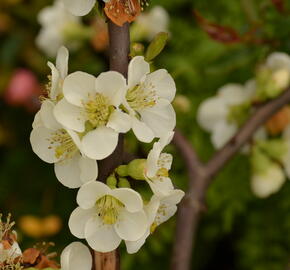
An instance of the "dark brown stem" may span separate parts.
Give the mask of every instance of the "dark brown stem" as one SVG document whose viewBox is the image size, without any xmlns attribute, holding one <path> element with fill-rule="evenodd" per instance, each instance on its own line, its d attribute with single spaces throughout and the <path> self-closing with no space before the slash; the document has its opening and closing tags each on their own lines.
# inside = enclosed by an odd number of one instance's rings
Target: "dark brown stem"
<svg viewBox="0 0 290 270">
<path fill-rule="evenodd" d="M 254 114 L 228 143 L 212 157 L 207 164 L 202 164 L 199 160 L 190 143 L 177 131 L 173 141 L 180 152 L 185 161 L 190 181 L 188 190 L 184 198 L 179 206 L 177 221 L 176 236 L 173 251 L 171 270 L 189 270 L 191 261 L 192 250 L 194 245 L 194 241 L 198 227 L 202 212 L 205 208 L 205 195 L 209 186 L 213 180 L 213 178 L 227 163 L 249 140 L 258 129 L 262 125 L 272 116 L 284 106 L 290 102 L 290 88 L 281 95 L 275 99 L 268 102 L 256 110 Z"/>
<path fill-rule="evenodd" d="M 129 57 L 130 40 L 129 31 L 129 24 L 127 23 L 120 27 L 109 21 L 110 54 L 110 70 L 117 71 L 127 77 Z M 105 182 L 107 178 L 114 170 L 118 166 L 122 164 L 123 158 L 123 135 L 120 135 L 118 145 L 114 152 L 107 158 L 99 162 L 99 173 L 98 180 L 104 182 Z M 120 269 L 120 260 L 118 250 L 107 253 L 94 252 L 94 270 L 116 270 Z"/>
</svg>

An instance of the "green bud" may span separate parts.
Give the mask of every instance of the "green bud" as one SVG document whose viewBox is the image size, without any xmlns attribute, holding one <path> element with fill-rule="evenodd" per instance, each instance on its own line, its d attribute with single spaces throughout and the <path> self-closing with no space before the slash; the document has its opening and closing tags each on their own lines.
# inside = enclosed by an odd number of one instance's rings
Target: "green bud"
<svg viewBox="0 0 290 270">
<path fill-rule="evenodd" d="M 169 34 L 165 32 L 161 32 L 157 34 L 151 42 L 147 49 L 145 56 L 146 61 L 150 62 L 160 54 L 164 48 L 168 40 L 169 36 Z"/>
<path fill-rule="evenodd" d="M 118 187 L 123 188 L 131 188 L 130 182 L 125 178 L 119 178 Z"/>
<path fill-rule="evenodd" d="M 262 174 L 271 166 L 272 162 L 268 156 L 264 153 L 257 147 L 254 147 L 252 153 L 250 161 L 251 161 L 252 168 L 255 173 Z"/>
<path fill-rule="evenodd" d="M 127 167 L 128 175 L 134 179 L 137 180 L 146 180 L 145 175 L 144 175 L 146 163 L 146 159 L 135 159 L 129 163 Z"/>
<path fill-rule="evenodd" d="M 143 56 L 144 54 L 145 48 L 143 44 L 141 43 L 136 43 L 138 42 L 134 43 L 131 45 L 130 52 L 130 56 L 132 57 L 139 56 Z"/>
<path fill-rule="evenodd" d="M 116 178 L 113 174 L 109 176 L 106 181 L 107 185 L 111 188 L 116 188 L 117 183 L 117 179 Z"/>
<path fill-rule="evenodd" d="M 257 142 L 257 146 L 269 156 L 270 158 L 281 161 L 284 155 L 286 154 L 287 150 L 287 146 L 284 140 L 282 139 L 273 139 L 271 140 L 259 141 Z"/>
<path fill-rule="evenodd" d="M 120 165 L 119 168 L 118 166 L 116 170 L 115 170 L 118 175 L 122 177 L 128 176 L 128 170 L 127 165 Z"/>
</svg>

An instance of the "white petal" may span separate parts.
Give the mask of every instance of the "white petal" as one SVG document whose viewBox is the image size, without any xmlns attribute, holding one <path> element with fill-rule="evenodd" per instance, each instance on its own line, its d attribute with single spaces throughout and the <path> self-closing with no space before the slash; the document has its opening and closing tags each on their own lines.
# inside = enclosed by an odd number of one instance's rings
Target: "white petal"
<svg viewBox="0 0 290 270">
<path fill-rule="evenodd" d="M 218 92 L 218 96 L 224 100 L 227 105 L 233 105 L 242 103 L 249 99 L 249 94 L 248 90 L 246 90 L 244 86 L 239 84 L 229 83 L 231 84 L 227 84 L 219 89 Z"/>
<path fill-rule="evenodd" d="M 105 127 L 100 127 L 90 132 L 89 132 L 83 137 L 82 142 L 82 147 L 84 154 L 88 157 L 92 159 L 100 160 L 105 158 L 109 156 L 115 149 L 118 143 L 118 133 L 113 130 L 113 129 Z"/>
<path fill-rule="evenodd" d="M 145 233 L 148 227 L 148 221 L 145 213 L 143 210 L 138 212 L 132 213 L 129 212 L 124 209 L 119 215 L 118 220 L 118 221 L 114 226 L 117 233 L 120 237 L 122 239 L 129 241 L 135 241 L 141 238 Z"/>
<path fill-rule="evenodd" d="M 173 157 L 171 154 L 166 153 L 162 153 L 160 156 L 159 161 L 159 166 L 160 168 L 164 168 L 168 170 L 168 171 L 170 170 L 172 165 Z"/>
<path fill-rule="evenodd" d="M 39 127 L 37 128 L 32 130 L 30 137 L 30 141 L 32 146 L 33 151 L 44 161 L 48 163 L 54 163 L 56 162 L 60 159 L 56 157 L 54 148 L 51 148 L 50 140 L 52 133 L 53 135 L 54 130 L 48 129 L 44 127 Z"/>
<path fill-rule="evenodd" d="M 55 107 L 54 103 L 48 100 L 45 100 L 42 104 L 41 108 L 40 109 L 40 114 L 43 125 L 47 128 L 52 129 L 61 129 L 62 127 L 56 120 L 54 116 L 53 111 Z"/>
<path fill-rule="evenodd" d="M 155 176 L 159 168 L 158 167 L 158 162 L 162 149 L 160 142 L 155 142 L 153 146 L 153 148 L 149 153 L 146 162 L 146 176 L 149 178 L 151 178 Z"/>
<path fill-rule="evenodd" d="M 225 101 L 218 97 L 211 97 L 202 102 L 199 107 L 197 113 L 197 120 L 200 126 L 205 130 L 211 132 L 216 124 L 218 122 L 226 118 L 228 111 L 226 106 Z"/>
<path fill-rule="evenodd" d="M 139 193 L 138 193 L 132 189 L 128 188 L 120 188 L 118 189 L 113 189 L 111 193 L 111 195 L 115 197 L 124 204 L 128 212 L 134 212 L 141 211 L 143 208 L 143 201 Z"/>
<path fill-rule="evenodd" d="M 164 136 L 174 129 L 176 124 L 176 115 L 174 110 L 172 106 L 168 101 L 164 100 L 159 100 L 155 106 L 144 110 L 140 111 L 141 119 L 154 133 L 155 137 L 160 137 Z"/>
<path fill-rule="evenodd" d="M 80 181 L 81 179 L 82 183 L 86 183 L 90 181 L 96 180 L 96 179 L 98 175 L 98 166 L 96 160 L 91 159 L 84 156 L 82 156 L 79 161 L 80 173 Z"/>
<path fill-rule="evenodd" d="M 95 90 L 95 82 L 96 78 L 88 73 L 77 71 L 67 76 L 64 81 L 63 86 L 63 91 L 64 95 L 68 102 L 74 105 L 82 107 L 83 102 L 87 101 L 89 97 L 89 95 L 95 95 L 96 91 Z"/>
<path fill-rule="evenodd" d="M 176 86 L 174 81 L 170 74 L 164 69 L 160 69 L 156 71 L 147 75 L 144 83 L 147 84 L 153 85 L 154 89 L 159 97 L 163 98 L 170 102 L 172 102 L 175 96 L 176 92 Z"/>
<path fill-rule="evenodd" d="M 50 62 L 49 61 L 47 65 L 50 67 L 52 75 L 51 82 L 51 86 L 49 94 L 49 97 L 52 99 L 56 99 L 59 94 L 61 93 L 60 84 L 60 76 L 59 72 L 55 66 Z"/>
<path fill-rule="evenodd" d="M 155 219 L 156 225 L 159 225 L 165 222 L 171 218 L 173 216 L 174 216 L 177 210 L 177 206 L 176 205 L 162 204 L 161 203 L 162 211 L 158 212 L 156 217 Z"/>
<path fill-rule="evenodd" d="M 60 74 L 60 77 L 63 79 L 67 76 L 68 72 L 68 65 L 69 53 L 66 47 L 62 46 L 58 51 L 56 61 L 56 67 L 58 70 Z"/>
<path fill-rule="evenodd" d="M 216 149 L 219 149 L 225 145 L 235 134 L 237 130 L 237 128 L 236 126 L 232 124 L 228 124 L 228 123 L 224 121 L 219 121 L 214 127 L 213 132 L 211 138 L 211 140 L 213 144 Z"/>
<path fill-rule="evenodd" d="M 131 88 L 137 85 L 138 84 L 140 84 L 141 80 L 144 76 L 150 72 L 150 64 L 145 61 L 143 56 L 136 56 L 130 61 L 128 69 L 128 87 Z"/>
<path fill-rule="evenodd" d="M 78 16 L 83 16 L 87 14 L 91 11 L 95 4 L 96 0 L 63 0 L 66 7 L 73 15 Z"/>
<path fill-rule="evenodd" d="M 38 111 L 35 115 L 34 120 L 32 124 L 32 128 L 34 129 L 40 127 L 40 126 L 44 126 L 43 122 L 42 121 L 40 111 Z"/>
<path fill-rule="evenodd" d="M 55 173 L 58 180 L 65 186 L 69 188 L 79 188 L 83 183 L 80 178 L 81 172 L 80 168 L 79 163 L 81 156 L 78 152 L 72 158 L 66 159 L 62 161 L 57 162 L 55 165 Z"/>
<path fill-rule="evenodd" d="M 96 210 L 95 208 L 85 209 L 87 210 L 80 208 L 82 207 L 77 207 L 71 214 L 70 216 L 68 226 L 69 224 L 69 228 L 72 234 L 78 238 L 82 239 L 85 238 L 85 227 L 88 220 L 92 217 L 96 215 Z"/>
<path fill-rule="evenodd" d="M 150 230 L 148 228 L 147 230 L 143 236 L 139 239 L 136 241 L 125 241 L 126 246 L 127 250 L 128 253 L 131 254 L 137 253 L 143 245 L 144 245 L 147 238 L 150 234 Z"/>
<path fill-rule="evenodd" d="M 82 186 L 78 192 L 77 197 L 77 202 L 80 207 L 84 209 L 89 209 L 93 207 L 98 199 L 99 199 L 107 194 L 110 194 L 111 190 L 108 186 L 98 181 L 92 181 L 88 183 L 87 183 Z"/>
<path fill-rule="evenodd" d="M 256 196 L 261 198 L 265 198 L 278 191 L 279 191 L 282 186 L 286 180 L 285 176 L 282 169 L 277 165 L 273 163 L 265 172 L 264 174 L 255 174 L 252 176 L 251 183 L 251 187 L 253 192 Z"/>
<path fill-rule="evenodd" d="M 78 132 L 83 132 L 85 129 L 85 120 L 86 122 L 85 115 L 83 109 L 77 106 L 73 105 L 68 102 L 64 98 L 56 104 L 54 108 L 54 115 L 58 122 L 62 124 L 65 128 L 74 130 Z"/>
<path fill-rule="evenodd" d="M 129 131 L 132 125 L 131 122 L 131 117 L 127 114 L 121 111 L 117 110 L 116 110 L 111 114 L 108 124 L 107 122 L 107 127 L 114 129 L 116 132 L 125 133 Z"/>
<path fill-rule="evenodd" d="M 132 117 L 132 128 L 135 135 L 139 141 L 148 143 L 152 141 L 154 137 L 154 133 L 153 132 L 147 125 L 136 118 L 134 117 Z"/>
<path fill-rule="evenodd" d="M 109 98 L 111 104 L 117 107 L 119 106 L 125 97 L 126 91 L 126 80 L 120 73 L 113 71 L 107 71 L 109 72 L 104 72 L 99 75 L 96 79 L 95 83 L 95 87 L 97 92 L 102 94 Z"/>
<path fill-rule="evenodd" d="M 160 206 L 160 197 L 153 195 L 151 198 L 150 202 L 146 205 L 145 205 L 144 209 L 148 219 L 148 226 L 150 226 L 152 225 L 154 221 L 158 210 Z"/>
<path fill-rule="evenodd" d="M 165 135 L 161 137 L 159 141 L 161 145 L 162 149 L 164 149 L 172 140 L 174 136 L 174 132 L 172 131 L 169 132 L 165 134 Z"/>
<path fill-rule="evenodd" d="M 115 250 L 119 245 L 121 241 L 121 239 L 116 232 L 113 226 L 111 225 L 105 225 L 97 216 L 94 218 L 92 218 L 87 222 L 85 230 L 85 237 L 90 247 L 99 252 L 109 252 Z"/>
<path fill-rule="evenodd" d="M 88 247 L 83 244 L 80 242 L 73 242 L 64 249 L 61 255 L 61 269 L 64 270 L 91 270 L 92 268 L 92 256 Z"/>
<path fill-rule="evenodd" d="M 147 181 L 154 194 L 155 194 L 158 196 L 166 196 L 170 194 L 173 190 L 174 188 L 171 179 L 167 177 L 160 177 L 160 179 L 156 179 L 150 180 Z"/>
<path fill-rule="evenodd" d="M 290 58 L 288 54 L 281 52 L 275 52 L 271 54 L 270 54 L 266 62 L 267 67 L 268 67 L 273 70 L 286 69 L 290 72 Z"/>
<path fill-rule="evenodd" d="M 168 204 L 176 205 L 176 204 L 180 203 L 180 202 L 184 196 L 185 195 L 184 191 L 177 189 L 176 189 L 172 191 L 169 196 L 163 197 L 162 198 L 162 202 Z"/>
</svg>

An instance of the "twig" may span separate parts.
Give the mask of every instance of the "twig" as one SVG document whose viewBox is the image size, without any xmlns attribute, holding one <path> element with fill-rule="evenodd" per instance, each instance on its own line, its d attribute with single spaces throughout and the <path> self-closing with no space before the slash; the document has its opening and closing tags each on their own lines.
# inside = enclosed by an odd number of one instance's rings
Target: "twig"
<svg viewBox="0 0 290 270">
<path fill-rule="evenodd" d="M 287 89 L 282 95 L 275 99 L 268 102 L 256 110 L 254 114 L 228 143 L 212 157 L 207 164 L 202 164 L 199 160 L 191 145 L 179 131 L 177 131 L 173 141 L 180 152 L 186 163 L 190 180 L 189 187 L 184 199 L 179 206 L 177 221 L 176 238 L 174 243 L 171 270 L 189 270 L 190 266 L 192 251 L 194 245 L 194 241 L 203 209 L 205 209 L 204 202 L 205 196 L 207 189 L 214 177 L 253 135 L 259 127 L 284 106 L 290 102 L 290 89 Z"/>
<path fill-rule="evenodd" d="M 110 52 L 110 70 L 117 71 L 127 77 L 128 66 L 129 56 L 130 38 L 129 33 L 129 24 L 127 23 L 120 27 L 109 21 Z M 99 162 L 99 175 L 98 180 L 104 182 L 108 176 L 112 173 L 115 168 L 122 163 L 123 159 L 123 135 L 120 135 L 118 145 L 114 152 L 107 158 Z M 116 270 L 120 269 L 120 260 L 119 255 L 117 250 L 107 253 L 94 252 L 94 270 Z"/>
</svg>

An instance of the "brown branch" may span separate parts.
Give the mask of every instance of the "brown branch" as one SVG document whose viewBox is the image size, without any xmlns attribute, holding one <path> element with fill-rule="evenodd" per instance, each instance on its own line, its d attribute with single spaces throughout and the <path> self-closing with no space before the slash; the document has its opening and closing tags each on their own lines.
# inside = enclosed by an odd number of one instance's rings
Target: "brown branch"
<svg viewBox="0 0 290 270">
<path fill-rule="evenodd" d="M 268 102 L 259 108 L 253 115 L 229 142 L 213 156 L 207 164 L 202 164 L 199 160 L 190 143 L 183 137 L 181 133 L 177 131 L 173 141 L 180 152 L 186 163 L 187 168 L 190 181 L 188 190 L 184 198 L 179 206 L 177 221 L 176 236 L 173 251 L 171 266 L 171 270 L 189 270 L 190 266 L 192 251 L 194 245 L 194 241 L 203 209 L 205 209 L 204 204 L 205 196 L 207 189 L 214 177 L 253 135 L 259 127 L 284 106 L 290 102 L 290 88 L 281 95 L 275 99 Z"/>
<path fill-rule="evenodd" d="M 129 56 L 130 40 L 129 31 L 129 24 L 127 23 L 120 27 L 109 21 L 110 52 L 110 70 L 117 71 L 127 77 L 128 66 Z M 116 167 L 122 164 L 123 158 L 123 135 L 120 135 L 118 145 L 114 152 L 107 158 L 99 162 L 99 173 L 98 180 L 104 182 L 107 178 L 113 171 Z M 120 260 L 119 255 L 117 250 L 108 253 L 104 253 L 94 252 L 94 270 L 116 270 L 120 269 Z"/>
</svg>

